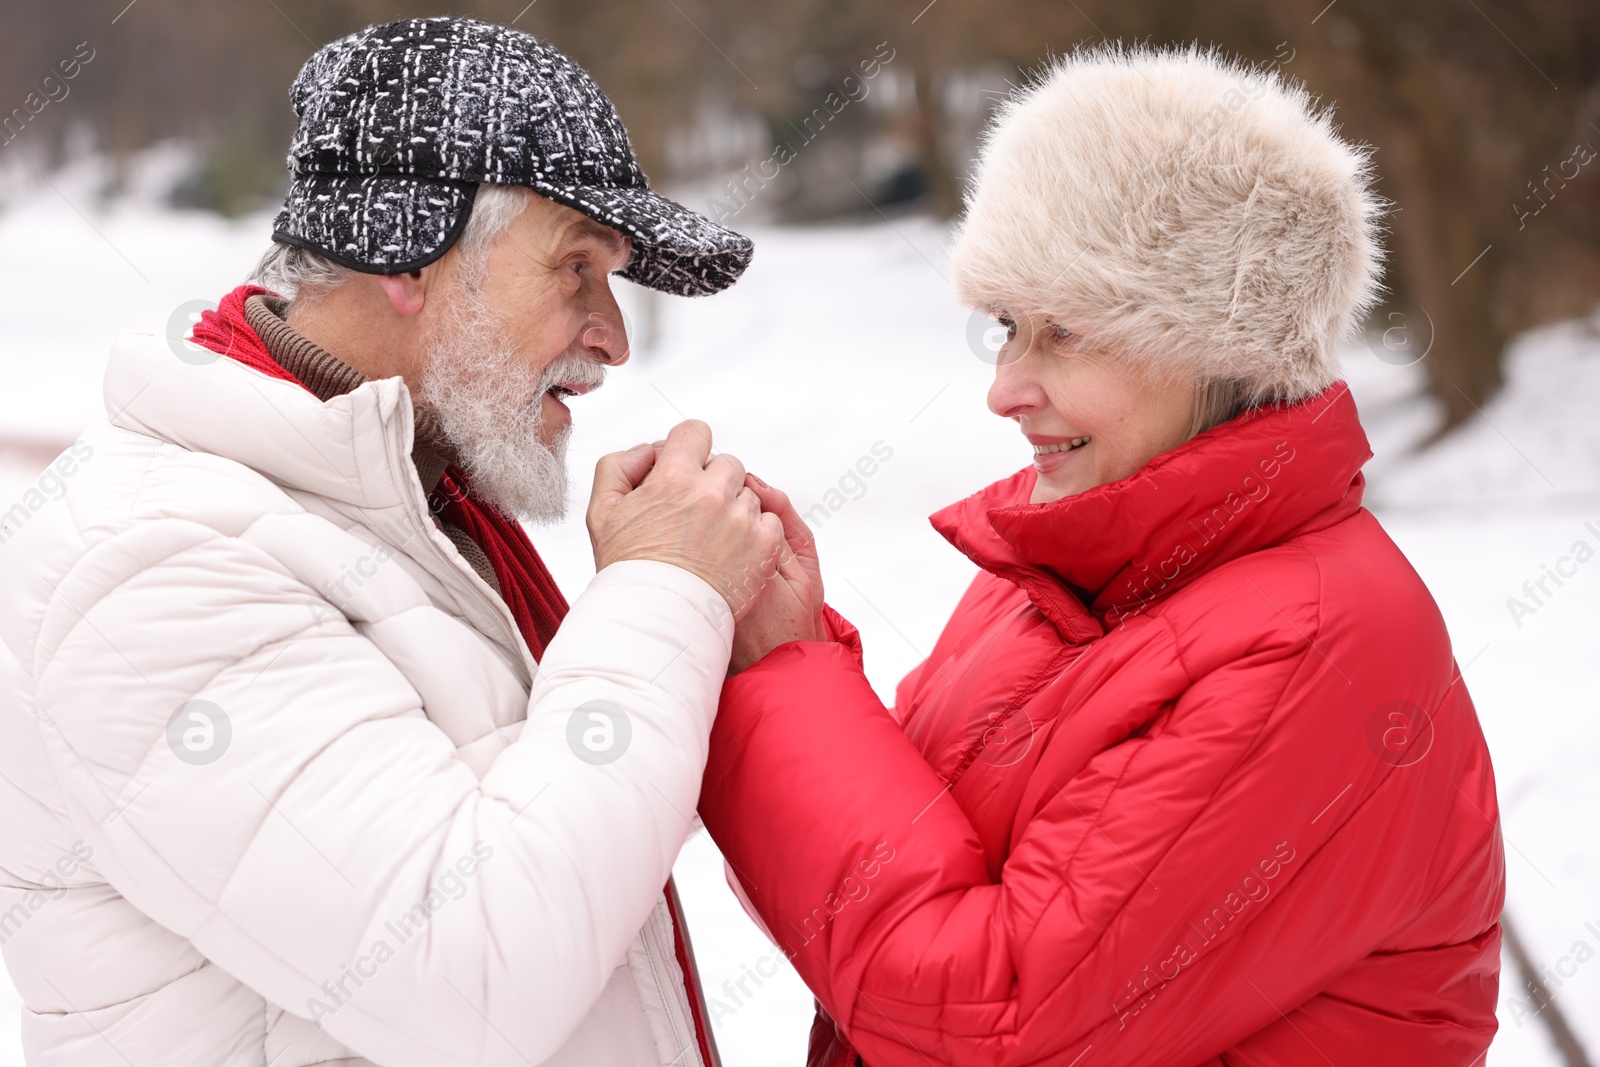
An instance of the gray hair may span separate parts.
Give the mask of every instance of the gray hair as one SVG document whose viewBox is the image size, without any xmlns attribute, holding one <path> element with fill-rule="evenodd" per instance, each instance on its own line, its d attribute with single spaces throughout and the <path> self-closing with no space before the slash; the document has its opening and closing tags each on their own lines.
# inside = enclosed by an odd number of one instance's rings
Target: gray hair
<svg viewBox="0 0 1600 1067">
<path fill-rule="evenodd" d="M 463 270 L 468 285 L 479 285 L 487 268 L 488 253 L 493 244 L 538 194 L 523 186 L 484 183 L 479 185 L 466 226 L 457 244 L 463 259 Z M 356 272 L 306 248 L 274 242 L 259 261 L 249 280 L 293 301 L 303 295 L 309 298 L 337 287 Z"/>
</svg>

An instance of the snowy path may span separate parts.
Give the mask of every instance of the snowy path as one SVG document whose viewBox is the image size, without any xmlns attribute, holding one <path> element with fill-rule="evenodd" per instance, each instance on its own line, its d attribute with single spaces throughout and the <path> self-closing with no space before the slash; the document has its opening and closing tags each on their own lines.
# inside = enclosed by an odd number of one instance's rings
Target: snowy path
<svg viewBox="0 0 1600 1067">
<path fill-rule="evenodd" d="M 575 517 L 535 537 L 568 593 L 579 591 L 593 570 L 580 514 L 594 457 L 658 435 L 685 415 L 711 422 L 719 448 L 734 452 L 819 520 L 818 536 L 831 601 L 863 630 L 871 680 L 884 695 L 931 644 L 973 569 L 926 525 L 927 513 L 1027 463 L 1026 447 L 1013 428 L 985 411 L 983 393 L 991 369 L 968 347 L 969 316 L 955 306 L 941 275 L 943 230 L 921 221 L 865 228 L 757 232 L 757 259 L 746 279 L 727 295 L 704 301 L 657 301 L 661 343 L 636 355 L 599 394 L 575 402 Z M 1388 529 L 1439 598 L 1494 752 L 1505 819 L 1511 903 L 1535 957 L 1565 984 L 1555 994 L 1593 1052 L 1600 1056 L 1600 962 L 1574 963 L 1575 941 L 1600 951 L 1600 864 L 1593 830 L 1600 816 L 1600 561 L 1560 563 L 1581 539 L 1600 550 L 1600 424 L 1591 411 L 1600 390 L 1600 336 L 1573 323 L 1526 339 L 1513 360 L 1514 386 L 1476 423 L 1419 462 L 1401 462 L 1402 447 L 1426 428 L 1426 409 L 1405 400 L 1416 388 L 1415 372 L 1384 365 L 1364 349 L 1350 354 L 1351 378 L 1375 439 L 1372 499 Z M 233 223 L 150 208 L 95 211 L 86 175 L 68 176 L 0 216 L 0 369 L 9 385 L 0 397 L 0 503 L 10 506 L 38 469 L 7 442 L 67 439 L 99 411 L 99 380 L 106 350 L 121 327 L 162 331 L 179 305 L 219 295 L 245 274 L 267 236 L 264 216 Z M 728 1067 L 800 1064 L 811 997 L 743 915 L 723 884 L 716 850 L 703 835 L 687 846 L 677 870 Z M 1557 1064 L 1539 1024 L 1510 1010 L 1516 989 L 1502 988 L 1502 1028 L 1490 1064 Z M 15 996 L 0 975 L 0 1067 L 21 1064 Z M 1506 601 L 1543 576 L 1545 564 L 1571 572 L 1530 614 L 1514 619 Z M 623 297 L 642 337 L 651 313 L 638 289 Z"/>
</svg>

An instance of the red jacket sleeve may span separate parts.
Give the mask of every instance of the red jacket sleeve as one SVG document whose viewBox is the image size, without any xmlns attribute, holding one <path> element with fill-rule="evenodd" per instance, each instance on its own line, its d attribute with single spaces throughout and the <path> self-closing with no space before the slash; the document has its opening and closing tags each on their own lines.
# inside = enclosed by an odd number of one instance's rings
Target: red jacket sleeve
<svg viewBox="0 0 1600 1067">
<path fill-rule="evenodd" d="M 1140 666 L 1137 690 L 1073 703 L 1074 729 L 1057 742 L 1044 734 L 1008 856 L 993 870 L 972 824 L 872 691 L 853 653 L 833 642 L 788 644 L 730 681 L 723 694 L 701 801 L 703 819 L 782 948 L 870 1067 L 919 1067 L 926 1064 L 1071 1064 L 1092 1047 L 1094 1066 L 1200 1062 L 1275 1024 L 1372 951 L 1409 947 L 1383 940 L 1437 891 L 1438 840 L 1460 813 L 1447 803 L 1410 811 L 1398 829 L 1392 803 L 1427 773 L 1431 795 L 1451 795 L 1452 752 L 1402 785 L 1360 738 L 1373 697 L 1345 678 L 1298 633 L 1244 626 L 1270 635 L 1199 678 L 1188 677 L 1171 630 L 1152 621 L 1121 647 Z M 1430 877 L 1385 860 L 1384 848 L 1409 849 Z M 1120 666 L 1112 663 L 1076 673 L 1075 684 L 1090 687 Z"/>
</svg>

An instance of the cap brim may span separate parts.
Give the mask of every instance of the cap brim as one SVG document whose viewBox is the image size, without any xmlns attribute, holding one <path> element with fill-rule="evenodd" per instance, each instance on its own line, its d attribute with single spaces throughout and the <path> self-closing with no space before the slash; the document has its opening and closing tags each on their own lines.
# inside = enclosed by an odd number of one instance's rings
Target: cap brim
<svg viewBox="0 0 1600 1067">
<path fill-rule="evenodd" d="M 635 254 L 621 276 L 641 285 L 672 294 L 690 296 L 714 294 L 734 284 L 748 266 L 754 253 L 751 239 L 716 224 L 708 218 L 650 190 L 634 188 L 610 188 L 554 185 L 536 181 L 530 188 L 632 238 Z"/>
</svg>

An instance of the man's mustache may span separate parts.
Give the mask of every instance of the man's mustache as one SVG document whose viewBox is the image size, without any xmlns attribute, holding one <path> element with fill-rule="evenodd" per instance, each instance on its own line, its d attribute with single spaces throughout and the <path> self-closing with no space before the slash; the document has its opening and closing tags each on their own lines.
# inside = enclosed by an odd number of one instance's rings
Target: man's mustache
<svg viewBox="0 0 1600 1067">
<path fill-rule="evenodd" d="M 599 388 L 605 383 L 607 366 L 592 355 L 584 352 L 564 355 L 547 366 L 541 374 L 536 395 L 540 397 L 551 388 L 558 385 L 581 388 L 588 392 Z"/>
</svg>

